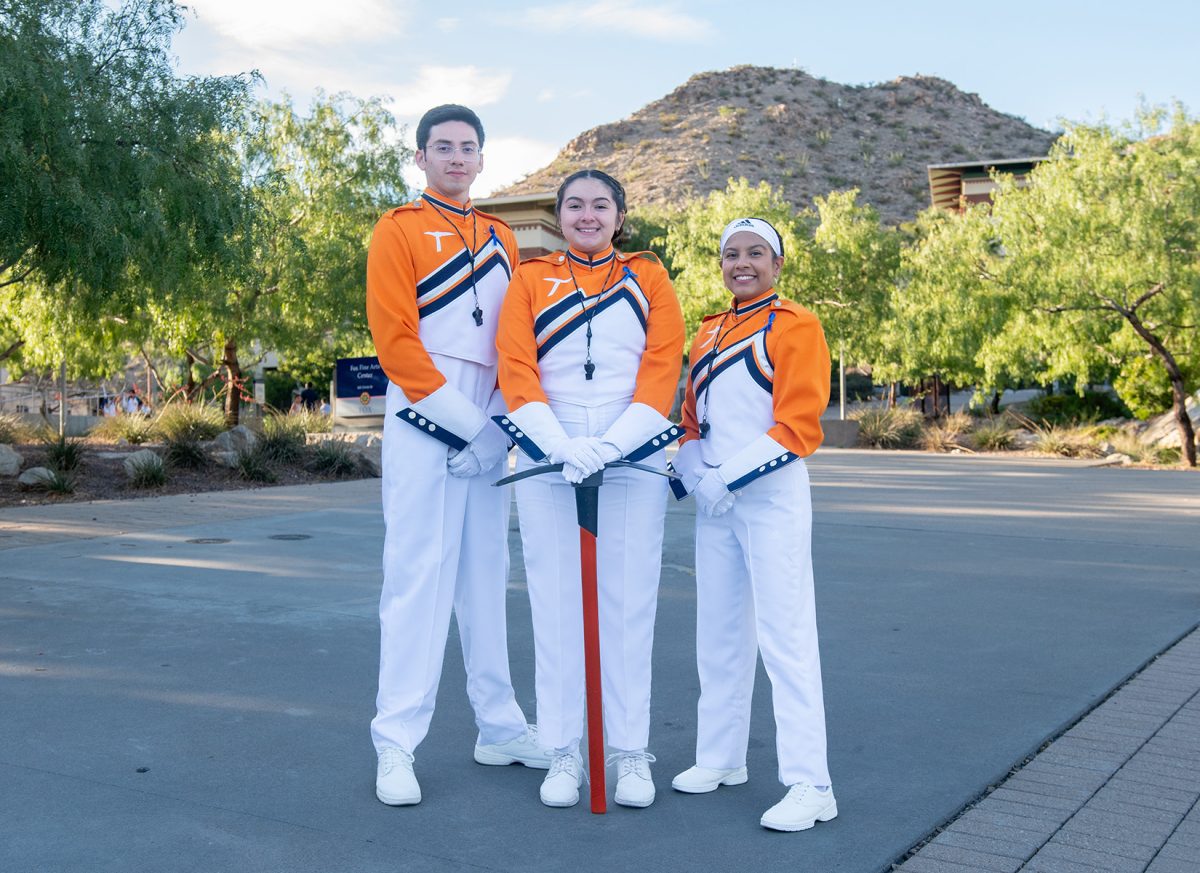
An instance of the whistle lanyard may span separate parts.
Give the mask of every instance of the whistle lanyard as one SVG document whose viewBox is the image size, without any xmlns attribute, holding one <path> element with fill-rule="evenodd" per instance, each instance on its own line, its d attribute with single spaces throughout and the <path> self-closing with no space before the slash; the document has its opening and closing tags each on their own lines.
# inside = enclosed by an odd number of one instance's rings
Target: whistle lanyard
<svg viewBox="0 0 1200 873">
<path fill-rule="evenodd" d="M 708 419 L 709 402 L 711 389 L 712 370 L 716 360 L 719 355 L 721 342 L 737 328 L 738 324 L 736 315 L 732 308 L 727 310 L 718 326 L 714 343 L 705 372 L 704 402 L 702 418 L 698 426 L 700 439 L 705 439 L 711 430 L 711 425 Z M 776 313 L 771 312 L 764 327 L 759 329 L 765 333 L 770 331 Z M 735 317 L 734 324 L 725 330 L 725 323 L 731 314 Z M 760 332 L 756 329 L 750 336 Z"/>
<path fill-rule="evenodd" d="M 577 281 L 573 269 L 569 252 L 566 259 L 569 274 L 575 290 L 579 296 L 580 307 L 586 318 L 586 355 L 584 367 L 585 380 L 592 381 L 596 367 L 593 361 L 591 352 L 593 335 L 592 322 L 595 312 L 599 305 L 600 299 L 606 291 L 617 261 L 615 249 L 614 249 L 610 265 L 601 286 L 596 305 L 588 309 L 584 302 L 584 294 Z"/>
<path fill-rule="evenodd" d="M 466 240 L 453 221 L 435 204 L 427 199 L 432 207 L 452 229 L 459 238 L 469 257 L 470 281 L 475 306 L 472 315 L 476 326 L 483 326 L 483 312 L 480 305 L 476 284 L 476 277 L 475 258 L 477 239 L 477 225 L 475 209 L 471 209 L 472 227 L 472 242 L 469 248 Z"/>
</svg>

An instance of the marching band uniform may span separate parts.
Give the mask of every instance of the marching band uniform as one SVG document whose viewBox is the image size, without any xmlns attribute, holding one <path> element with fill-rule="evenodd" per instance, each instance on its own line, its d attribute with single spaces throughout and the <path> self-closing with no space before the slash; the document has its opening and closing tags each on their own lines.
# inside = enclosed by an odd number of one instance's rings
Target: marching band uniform
<svg viewBox="0 0 1200 873">
<path fill-rule="evenodd" d="M 664 447 L 683 433 L 667 419 L 678 381 L 684 337 L 681 309 L 665 270 L 651 253 L 625 254 L 610 248 L 591 256 L 570 250 L 528 260 L 517 269 L 503 306 L 498 335 L 500 386 L 511 412 L 498 420 L 523 452 L 518 470 L 543 461 L 573 437 L 598 437 L 626 459 L 665 469 Z M 667 480 L 621 468 L 609 468 L 600 487 L 597 562 L 604 723 L 609 746 L 620 752 L 642 752 L 648 743 L 652 643 L 661 560 Z M 585 697 L 579 533 L 573 490 L 563 478 L 546 476 L 517 483 L 516 490 L 535 637 L 538 726 L 541 740 L 547 749 L 576 750 L 584 732 Z M 542 790 L 547 805 L 570 805 L 574 799 L 552 802 Z M 643 798 L 627 805 L 646 805 L 651 801 Z M 623 802 L 620 781 L 616 801 Z"/>
<path fill-rule="evenodd" d="M 695 766 L 672 783 L 679 791 L 700 792 L 744 781 L 756 653 L 759 649 L 772 687 L 779 779 L 786 785 L 829 786 L 811 554 L 811 497 L 805 458 L 821 444 L 820 416 L 829 401 L 830 356 L 818 318 L 800 305 L 781 299 L 773 287 L 752 300 L 734 302 L 729 311 L 705 317 L 692 347 L 683 418 L 686 433 L 672 467 L 683 477 L 671 485 L 678 499 L 698 488 L 713 468 L 728 487 L 730 505 L 710 517 L 697 511 L 696 546 L 697 596 L 697 663 L 701 687 Z"/>
<path fill-rule="evenodd" d="M 528 726 L 512 690 L 506 641 L 505 596 L 508 565 L 507 535 L 510 492 L 492 485 L 495 476 L 486 476 L 506 455 L 510 444 L 489 416 L 504 411 L 496 380 L 495 332 L 502 300 L 519 253 L 514 235 L 502 220 L 426 190 L 419 200 L 387 212 L 376 225 L 368 255 L 367 315 L 380 363 L 388 377 L 383 449 L 384 577 L 380 606 L 381 638 L 379 688 L 372 734 L 377 751 L 401 749 L 408 759 L 426 735 L 435 702 L 452 608 L 457 617 L 467 675 L 467 690 L 479 730 L 475 759 L 483 763 L 512 763 L 508 760 L 484 760 L 490 747 L 526 737 Z"/>
</svg>

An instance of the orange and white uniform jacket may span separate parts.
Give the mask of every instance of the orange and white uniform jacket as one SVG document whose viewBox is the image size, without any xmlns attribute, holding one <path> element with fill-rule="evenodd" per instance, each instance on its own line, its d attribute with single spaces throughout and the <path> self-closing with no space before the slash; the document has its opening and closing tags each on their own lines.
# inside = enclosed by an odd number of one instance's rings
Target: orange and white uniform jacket
<svg viewBox="0 0 1200 873">
<path fill-rule="evenodd" d="M 651 252 L 626 254 L 610 248 L 590 257 L 571 250 L 529 259 L 517 268 L 503 306 L 497 338 L 500 386 L 511 413 L 497 420 L 516 444 L 534 460 L 541 460 L 565 434 L 550 410 L 550 402 L 595 407 L 619 402 L 629 404 L 601 437 L 632 461 L 647 457 L 683 435 L 668 419 L 678 381 L 685 335 L 682 311 L 666 271 Z M 589 335 L 592 376 L 588 379 Z"/>
<path fill-rule="evenodd" d="M 385 213 L 375 226 L 367 261 L 367 317 L 380 363 L 391 382 L 399 386 L 410 405 L 399 413 L 402 419 L 455 449 L 462 449 L 487 423 L 487 412 L 452 385 L 440 371 L 433 356 L 446 356 L 494 368 L 497 362 L 495 339 L 501 304 L 518 257 L 518 247 L 511 229 L 499 218 L 426 191 L 418 200 Z"/>
<path fill-rule="evenodd" d="M 773 288 L 752 301 L 735 302 L 728 311 L 705 317 L 693 344 L 683 412 L 684 438 L 673 466 L 683 476 L 682 482 L 671 482 L 677 497 L 686 496 L 707 468 L 718 467 L 730 491 L 738 490 L 758 478 L 813 453 L 823 440 L 820 418 L 828 403 L 830 392 L 830 356 L 821 325 L 814 314 L 798 304 L 780 298 Z"/>
</svg>

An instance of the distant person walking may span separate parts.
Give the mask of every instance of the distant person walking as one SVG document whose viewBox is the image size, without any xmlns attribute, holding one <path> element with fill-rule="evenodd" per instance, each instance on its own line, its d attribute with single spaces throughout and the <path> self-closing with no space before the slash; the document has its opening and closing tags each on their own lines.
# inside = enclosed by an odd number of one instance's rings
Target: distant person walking
<svg viewBox="0 0 1200 873">
<path fill-rule="evenodd" d="M 469 188 L 483 166 L 484 129 L 474 111 L 455 104 L 430 109 L 418 123 L 416 161 L 428 184 L 418 200 L 387 212 L 375 225 L 367 265 L 367 316 L 380 363 L 388 378 L 383 449 L 383 508 L 386 527 L 380 607 L 380 663 L 376 714 L 371 727 L 377 757 L 376 796 L 387 805 L 408 805 L 422 799 L 412 762 L 433 715 L 452 608 L 457 620 L 467 675 L 467 690 L 479 731 L 473 758 L 483 764 L 547 767 L 549 761 L 516 701 L 510 678 L 505 621 L 510 490 L 491 486 L 510 448 L 506 437 L 488 416 L 505 412 L 497 384 L 496 328 L 502 299 L 519 256 L 514 234 L 500 218 L 475 210 Z"/>
<path fill-rule="evenodd" d="M 313 386 L 312 382 L 306 382 L 299 395 L 305 411 L 315 411 L 319 404 L 320 396 Z"/>
<path fill-rule="evenodd" d="M 820 419 L 830 395 L 830 359 L 821 324 L 809 310 L 780 297 L 775 287 L 784 259 L 782 239 L 768 221 L 745 217 L 727 225 L 721 238 L 719 258 L 724 281 L 733 298 L 727 310 L 705 317 L 692 347 L 683 418 L 686 435 L 673 463 L 685 490 L 696 496 L 697 661 L 700 685 L 695 766 L 676 776 L 672 787 L 684 793 L 702 793 L 747 781 L 746 756 L 757 655 L 760 651 L 772 688 L 779 780 L 789 788 L 784 798 L 761 816 L 761 826 L 780 831 L 804 830 L 838 815 L 828 770 L 811 552 L 811 494 L 804 458 L 816 450 L 822 439 Z"/>
</svg>

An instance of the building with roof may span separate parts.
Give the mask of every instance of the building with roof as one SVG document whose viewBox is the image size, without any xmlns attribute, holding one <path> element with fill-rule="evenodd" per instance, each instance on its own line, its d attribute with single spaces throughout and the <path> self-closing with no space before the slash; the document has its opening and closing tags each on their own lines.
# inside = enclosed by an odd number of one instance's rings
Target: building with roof
<svg viewBox="0 0 1200 873">
<path fill-rule="evenodd" d="M 932 206 L 953 211 L 961 211 L 970 204 L 991 202 L 992 192 L 998 187 L 992 176 L 995 171 L 1015 175 L 1018 186 L 1026 184 L 1028 175 L 1036 165 L 1047 159 L 1043 156 L 931 165 L 927 166 Z"/>
</svg>

